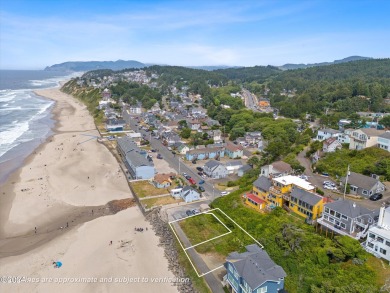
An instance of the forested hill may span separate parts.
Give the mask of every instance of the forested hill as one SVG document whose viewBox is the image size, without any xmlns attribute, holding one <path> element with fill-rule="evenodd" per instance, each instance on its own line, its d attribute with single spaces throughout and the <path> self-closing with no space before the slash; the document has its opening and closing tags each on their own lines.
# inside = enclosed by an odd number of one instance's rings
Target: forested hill
<svg viewBox="0 0 390 293">
<path fill-rule="evenodd" d="M 214 71 L 221 74 L 232 80 L 244 82 L 249 82 L 256 81 L 261 83 L 265 81 L 268 77 L 277 75 L 283 72 L 276 67 L 272 66 L 256 66 L 252 67 L 231 68 L 216 70 Z"/>
<path fill-rule="evenodd" d="M 116 61 L 94 61 L 66 62 L 49 66 L 44 69 L 47 71 L 67 71 L 65 72 L 72 71 L 70 72 L 77 71 L 88 71 L 93 70 L 104 69 L 119 70 L 127 68 L 142 68 L 146 65 L 137 61 L 131 60 L 127 61 L 121 60 Z"/>
</svg>

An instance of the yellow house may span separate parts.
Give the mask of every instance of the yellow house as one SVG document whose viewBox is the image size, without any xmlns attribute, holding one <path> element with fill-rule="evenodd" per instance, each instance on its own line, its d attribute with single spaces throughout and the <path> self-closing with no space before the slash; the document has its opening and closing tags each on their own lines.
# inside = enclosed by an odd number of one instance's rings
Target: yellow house
<svg viewBox="0 0 390 293">
<path fill-rule="evenodd" d="M 271 180 L 268 178 L 264 176 L 260 176 L 257 180 L 253 182 L 252 194 L 253 194 L 257 197 L 267 202 L 269 194 L 269 189 L 271 186 Z"/>
<path fill-rule="evenodd" d="M 314 191 L 315 187 L 305 180 L 296 176 L 290 175 L 286 175 L 288 176 L 283 176 L 272 179 L 272 185 L 269 190 L 269 197 L 268 199 L 269 203 L 275 205 L 273 206 L 278 206 L 282 207 L 284 205 L 288 206 L 290 199 L 290 193 L 293 187 L 296 186 L 304 190 L 310 191 Z"/>
<path fill-rule="evenodd" d="M 246 204 L 256 210 L 259 211 L 263 210 L 266 206 L 266 201 L 262 199 L 251 193 L 244 195 L 245 200 L 245 204 Z"/>
<path fill-rule="evenodd" d="M 324 203 L 324 198 L 314 193 L 295 187 L 291 190 L 291 195 L 289 205 L 290 210 L 295 213 L 305 218 L 308 218 L 314 220 L 321 216 L 323 209 Z"/>
</svg>

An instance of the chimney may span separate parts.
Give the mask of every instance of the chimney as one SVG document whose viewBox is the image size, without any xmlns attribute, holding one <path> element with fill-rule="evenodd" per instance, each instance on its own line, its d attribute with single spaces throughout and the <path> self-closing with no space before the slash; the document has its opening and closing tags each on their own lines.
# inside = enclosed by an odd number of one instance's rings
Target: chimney
<svg viewBox="0 0 390 293">
<path fill-rule="evenodd" d="M 380 209 L 379 217 L 378 222 L 377 226 L 378 225 L 380 227 L 382 227 L 384 219 L 385 208 L 386 207 L 382 205 Z"/>
</svg>

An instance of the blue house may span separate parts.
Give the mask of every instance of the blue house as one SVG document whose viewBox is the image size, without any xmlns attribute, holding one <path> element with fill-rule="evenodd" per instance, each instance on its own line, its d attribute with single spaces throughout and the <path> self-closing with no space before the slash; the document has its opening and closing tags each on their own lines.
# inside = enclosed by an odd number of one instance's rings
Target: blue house
<svg viewBox="0 0 390 293">
<path fill-rule="evenodd" d="M 139 148 L 136 143 L 130 137 L 126 136 L 117 139 L 117 148 L 120 155 L 130 175 L 134 179 L 149 179 L 153 178 L 155 174 L 155 170 L 153 162 L 147 158 L 147 152 Z"/>
<path fill-rule="evenodd" d="M 123 131 L 126 123 L 124 120 L 114 119 L 108 119 L 106 125 L 106 129 L 108 132 L 113 131 Z"/>
<path fill-rule="evenodd" d="M 205 147 L 207 148 L 200 149 L 196 149 L 187 151 L 186 156 L 186 160 L 190 161 L 195 160 L 215 159 L 217 159 L 223 157 L 224 157 L 225 152 L 223 147 L 219 147 L 211 148 Z"/>
<path fill-rule="evenodd" d="M 283 292 L 284 288 L 284 279 L 286 275 L 285 271 L 280 266 L 276 265 L 267 253 L 256 244 L 253 244 L 246 247 L 247 251 L 243 253 L 234 252 L 229 254 L 224 265 L 227 271 L 227 274 L 224 278 L 232 289 L 232 292 L 241 293 L 272 293 Z"/>
<path fill-rule="evenodd" d="M 196 191 L 196 190 L 189 186 L 185 186 L 181 191 L 180 195 L 186 203 L 198 200 L 200 199 L 200 193 Z"/>
<path fill-rule="evenodd" d="M 243 147 L 240 145 L 236 145 L 232 143 L 228 142 L 230 143 L 227 143 L 225 150 L 226 155 L 230 158 L 233 159 L 237 158 L 241 158 L 243 155 Z"/>
</svg>

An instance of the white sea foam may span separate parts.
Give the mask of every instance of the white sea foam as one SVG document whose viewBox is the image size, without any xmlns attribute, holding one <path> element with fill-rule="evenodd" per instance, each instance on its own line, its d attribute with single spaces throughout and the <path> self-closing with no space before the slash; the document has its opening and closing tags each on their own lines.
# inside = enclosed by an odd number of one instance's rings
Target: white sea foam
<svg viewBox="0 0 390 293">
<path fill-rule="evenodd" d="M 0 142 L 0 157 L 6 152 L 10 149 L 16 145 L 12 145 L 15 141 L 25 133 L 29 128 L 29 123 L 30 122 L 26 121 L 18 124 L 15 124 L 6 130 L 0 132 L 1 141 Z"/>
</svg>

